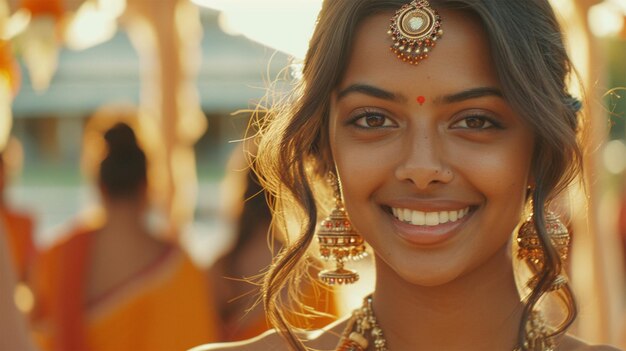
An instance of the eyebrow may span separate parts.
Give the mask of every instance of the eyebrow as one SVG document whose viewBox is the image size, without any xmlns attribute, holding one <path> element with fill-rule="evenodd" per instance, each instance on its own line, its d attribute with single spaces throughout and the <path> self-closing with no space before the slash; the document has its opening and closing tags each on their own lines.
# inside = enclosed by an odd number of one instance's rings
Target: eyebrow
<svg viewBox="0 0 626 351">
<path fill-rule="evenodd" d="M 493 96 L 503 98 L 503 94 L 498 88 L 492 87 L 478 87 L 465 90 L 455 94 L 447 95 L 442 96 L 435 99 L 434 103 L 438 104 L 443 103 L 448 103 L 446 104 L 461 102 L 467 100 L 479 98 L 489 96 Z"/>
<path fill-rule="evenodd" d="M 394 93 L 377 87 L 366 84 L 353 84 L 340 91 L 337 95 L 337 101 L 352 93 L 359 93 L 385 100 L 401 102 L 406 102 L 407 98 L 403 95 Z M 436 104 L 446 103 L 446 104 L 462 102 L 462 101 L 489 96 L 493 96 L 503 98 L 503 95 L 500 89 L 493 87 L 476 87 L 456 93 L 435 98 L 433 102 Z"/>
<path fill-rule="evenodd" d="M 399 95 L 385 90 L 380 88 L 365 84 L 353 84 L 340 91 L 337 95 L 337 101 L 352 93 L 359 93 L 363 94 L 380 99 L 393 101 L 404 102 L 408 99 L 402 95 Z"/>
</svg>

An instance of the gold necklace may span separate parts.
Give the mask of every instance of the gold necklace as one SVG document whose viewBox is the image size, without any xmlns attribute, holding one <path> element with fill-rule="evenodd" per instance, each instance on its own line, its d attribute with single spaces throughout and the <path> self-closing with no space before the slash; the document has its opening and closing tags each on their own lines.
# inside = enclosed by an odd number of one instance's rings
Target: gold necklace
<svg viewBox="0 0 626 351">
<path fill-rule="evenodd" d="M 389 351 L 387 347 L 387 342 L 374 314 L 372 306 L 373 299 L 371 294 L 364 299 L 362 306 L 354 311 L 342 336 L 342 338 L 336 351 L 366 351 L 369 345 L 369 341 L 367 335 L 369 330 L 375 351 Z M 530 351 L 534 350 L 551 351 L 555 351 L 555 346 L 554 341 L 549 332 L 544 320 L 538 311 L 534 311 L 532 314 L 526 329 L 526 341 L 523 346 L 516 346 L 512 351 Z"/>
</svg>

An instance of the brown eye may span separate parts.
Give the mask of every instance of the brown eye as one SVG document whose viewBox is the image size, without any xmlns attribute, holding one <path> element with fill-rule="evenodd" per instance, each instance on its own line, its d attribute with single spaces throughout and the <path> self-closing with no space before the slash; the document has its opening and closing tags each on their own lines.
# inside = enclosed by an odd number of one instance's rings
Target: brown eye
<svg viewBox="0 0 626 351">
<path fill-rule="evenodd" d="M 396 126 L 395 122 L 381 114 L 372 113 L 368 113 L 359 117 L 355 119 L 353 123 L 358 127 L 367 129 L 370 128 L 384 128 Z"/>
<path fill-rule="evenodd" d="M 385 117 L 378 115 L 369 115 L 364 117 L 365 121 L 365 124 L 369 127 L 380 127 L 384 126 L 385 122 Z"/>
<path fill-rule="evenodd" d="M 451 128 L 460 129 L 487 129 L 495 127 L 496 125 L 486 117 L 480 116 L 468 116 L 455 123 Z"/>
<path fill-rule="evenodd" d="M 475 117 L 470 117 L 466 119 L 466 124 L 468 128 L 484 128 L 486 121 L 483 119 L 482 119 Z"/>
</svg>

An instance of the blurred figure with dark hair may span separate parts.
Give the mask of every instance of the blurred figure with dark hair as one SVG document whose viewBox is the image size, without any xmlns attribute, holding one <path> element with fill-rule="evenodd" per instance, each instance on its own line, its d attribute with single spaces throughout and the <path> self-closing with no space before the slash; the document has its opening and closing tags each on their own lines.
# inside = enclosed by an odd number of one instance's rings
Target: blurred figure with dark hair
<svg viewBox="0 0 626 351">
<path fill-rule="evenodd" d="M 147 166 L 146 157 L 143 151 L 138 144 L 133 131 L 127 124 L 119 123 L 105 133 L 104 138 L 108 147 L 108 153 L 105 159 L 101 163 L 99 171 L 99 185 L 104 201 L 110 204 L 138 206 L 142 208 L 145 207 L 145 193 L 147 182 Z M 109 206 L 110 210 L 116 206 Z M 137 201 L 129 201 L 129 199 L 134 199 Z"/>
<path fill-rule="evenodd" d="M 15 139 L 11 139 L 4 150 L 0 154 L 0 226 L 1 228 L 0 235 L 6 238 L 5 243 L 12 266 L 17 284 L 14 290 L 15 300 L 18 308 L 22 313 L 26 313 L 30 312 L 33 306 L 33 295 L 28 283 L 33 261 L 36 255 L 36 247 L 34 241 L 34 219 L 30 213 L 20 210 L 10 204 L 6 197 L 6 186 L 10 177 L 11 169 L 21 168 L 17 166 L 21 161 L 22 156 L 21 146 Z"/>
<path fill-rule="evenodd" d="M 149 230 L 144 220 L 148 204 L 146 156 L 138 144 L 134 132 L 127 124 L 118 123 L 104 134 L 108 152 L 99 167 L 98 184 L 105 216 L 103 223 L 95 226 L 78 225 L 67 239 L 44 253 L 37 267 L 37 293 L 38 301 L 36 319 L 44 348 L 52 350 L 182 350 L 205 340 L 214 340 L 215 325 L 209 300 L 210 294 L 202 273 L 178 246 L 157 239 L 155 234 Z"/>
<path fill-rule="evenodd" d="M 273 251 L 279 250 L 284 242 L 284 238 L 268 236 L 272 224 L 272 212 L 268 204 L 268 196 L 255 173 L 248 168 L 244 153 L 243 146 L 235 149 L 226 167 L 226 176 L 222 185 L 226 197 L 223 202 L 225 209 L 224 218 L 231 222 L 233 229 L 233 244 L 230 250 L 223 254 L 210 269 L 211 284 L 214 288 L 216 301 L 215 305 L 221 320 L 221 341 L 239 341 L 259 335 L 269 329 L 262 305 L 259 300 L 260 292 L 260 277 L 272 260 Z M 288 316 L 295 325 L 305 329 L 315 329 L 320 328 L 335 320 L 337 312 L 335 298 L 331 291 L 313 283 L 304 282 L 300 288 L 304 291 L 303 302 L 306 306 L 295 306 L 302 316 L 294 312 Z M 302 317 L 306 314 L 313 318 L 309 321 Z M 319 315 L 312 316 L 313 312 L 309 308 L 314 309 Z M 318 274 L 312 267 L 312 275 Z"/>
</svg>

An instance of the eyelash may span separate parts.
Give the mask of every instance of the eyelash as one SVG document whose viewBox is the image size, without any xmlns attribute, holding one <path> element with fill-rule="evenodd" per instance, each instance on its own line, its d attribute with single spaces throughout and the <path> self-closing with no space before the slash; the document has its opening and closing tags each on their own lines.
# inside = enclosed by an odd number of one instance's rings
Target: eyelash
<svg viewBox="0 0 626 351">
<path fill-rule="evenodd" d="M 362 129 L 366 130 L 386 128 L 391 128 L 397 126 L 397 123 L 383 113 L 376 111 L 367 111 L 360 113 L 349 120 L 346 124 Z M 363 120 L 368 117 L 372 117 L 373 116 L 378 116 L 384 119 L 383 125 L 376 127 L 361 125 L 358 124 L 358 121 Z M 388 123 L 392 123 L 394 125 L 384 125 Z"/>
<path fill-rule="evenodd" d="M 362 129 L 367 130 L 387 128 L 392 128 L 397 126 L 397 123 L 383 113 L 376 111 L 367 111 L 360 113 L 349 120 L 346 124 Z M 475 113 L 461 117 L 451 124 L 451 129 L 479 130 L 499 129 L 503 129 L 503 125 L 497 120 L 484 114 Z M 367 126 L 358 124 L 359 121 L 372 116 L 378 116 L 385 119 L 382 126 Z M 485 127 L 473 128 L 468 126 L 466 127 L 454 127 L 463 122 L 467 123 L 468 119 L 477 119 L 488 125 Z M 392 123 L 392 125 L 386 125 L 384 124 Z"/>
<path fill-rule="evenodd" d="M 456 121 L 452 124 L 451 129 L 465 129 L 478 130 L 497 129 L 501 129 L 504 127 L 500 123 L 493 118 L 482 114 L 473 114 L 464 116 Z M 476 119 L 480 120 L 489 125 L 486 127 L 473 128 L 469 127 L 454 127 L 458 124 L 465 121 L 466 123 L 470 119 Z"/>
</svg>

